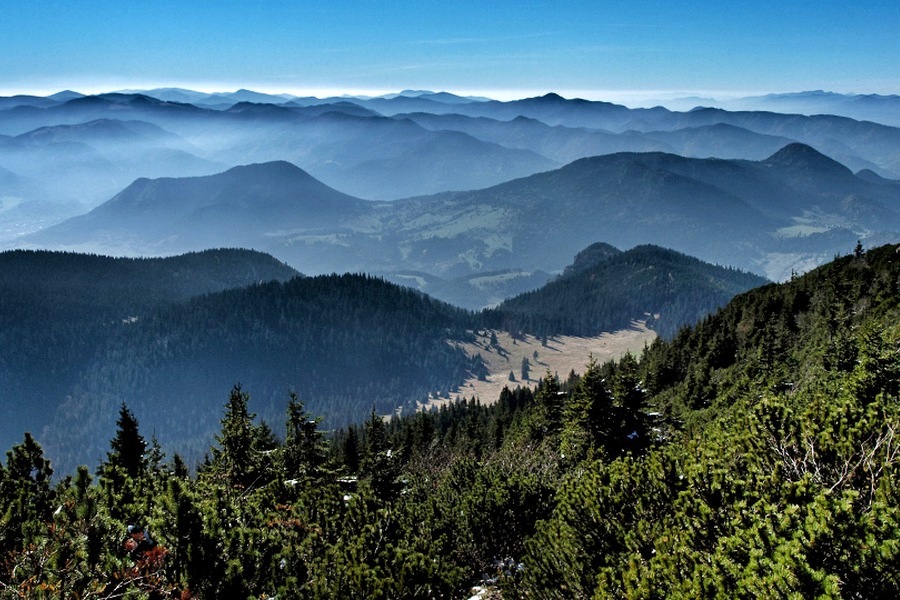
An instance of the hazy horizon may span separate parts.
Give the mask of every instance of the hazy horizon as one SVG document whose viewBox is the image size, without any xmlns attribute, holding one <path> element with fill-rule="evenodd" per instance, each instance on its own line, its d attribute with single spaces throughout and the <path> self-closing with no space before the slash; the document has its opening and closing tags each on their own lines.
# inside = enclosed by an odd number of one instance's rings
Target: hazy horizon
<svg viewBox="0 0 900 600">
<path fill-rule="evenodd" d="M 511 101 L 542 96 L 552 92 L 568 99 L 578 99 L 609 102 L 632 107 L 647 107 L 681 102 L 692 99 L 707 100 L 719 103 L 778 94 L 795 94 L 819 92 L 852 95 L 871 95 L 894 96 L 898 95 L 866 91 L 855 91 L 839 92 L 829 89 L 746 90 L 736 91 L 710 90 L 568 90 L 546 89 L 510 90 L 460 89 L 417 89 L 413 91 L 440 93 L 444 92 L 463 97 L 475 97 L 501 101 Z M 64 86 L 52 89 L 0 89 L 0 98 L 20 95 L 46 97 L 65 91 L 71 91 L 87 95 L 96 95 L 110 93 L 131 93 L 165 89 L 178 89 L 209 94 L 231 94 L 241 90 L 247 90 L 264 94 L 300 97 L 333 98 L 344 97 L 373 98 L 396 94 L 414 89 L 359 89 L 317 88 L 295 89 L 260 88 L 237 84 L 229 86 L 195 86 L 189 83 L 155 84 L 131 87 L 95 87 Z"/>
<path fill-rule="evenodd" d="M 900 61 L 884 60 L 900 54 L 900 4 L 881 2 L 856 5 L 834 2 L 784 2 L 730 3 L 715 10 L 701 2 L 687 1 L 671 5 L 646 2 L 613 5 L 579 1 L 548 5 L 539 2 L 445 3 L 436 2 L 338 3 L 315 7 L 282 0 L 260 4 L 239 0 L 220 2 L 159 2 L 148 5 L 125 5 L 107 0 L 77 0 L 65 3 L 15 3 L 0 22 L 0 94 L 34 93 L 45 95 L 69 88 L 84 93 L 130 88 L 183 87 L 203 91 L 244 89 L 301 95 L 376 95 L 408 89 L 426 89 L 507 100 L 556 92 L 566 97 L 636 103 L 675 96 L 732 97 L 820 89 L 839 93 L 890 94 L 900 93 Z"/>
</svg>

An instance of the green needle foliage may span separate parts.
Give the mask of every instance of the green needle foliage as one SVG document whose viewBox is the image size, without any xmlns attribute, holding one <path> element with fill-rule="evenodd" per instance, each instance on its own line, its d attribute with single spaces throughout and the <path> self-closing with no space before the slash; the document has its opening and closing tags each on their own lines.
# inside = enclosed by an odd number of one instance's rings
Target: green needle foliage
<svg viewBox="0 0 900 600">
<path fill-rule="evenodd" d="M 209 458 L 192 472 L 177 454 L 168 461 L 157 443 L 144 441 L 136 416 L 123 403 L 108 455 L 93 480 L 87 467 L 56 483 L 39 444 L 29 434 L 8 452 L 0 472 L 0 598 L 462 598 L 478 583 L 502 598 L 887 598 L 900 596 L 900 262 L 893 246 L 847 256 L 791 282 L 750 291 L 699 323 L 616 363 L 589 362 L 581 376 L 545 374 L 535 389 L 507 388 L 493 404 L 462 398 L 432 412 L 387 419 L 373 410 L 365 423 L 326 434 L 295 393 L 288 396 L 283 441 L 250 410 L 254 399 L 238 385 L 230 392 Z M 123 548 L 127 524 L 142 524 L 158 545 L 137 558 Z"/>
</svg>

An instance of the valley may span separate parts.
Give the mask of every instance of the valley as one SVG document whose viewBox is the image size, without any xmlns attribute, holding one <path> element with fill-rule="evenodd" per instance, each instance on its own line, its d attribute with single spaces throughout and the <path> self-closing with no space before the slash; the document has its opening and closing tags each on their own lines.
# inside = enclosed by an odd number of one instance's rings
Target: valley
<svg viewBox="0 0 900 600">
<path fill-rule="evenodd" d="M 867 247 L 899 240 L 900 128 L 838 116 L 701 108 L 682 112 L 661 108 L 636 108 L 551 94 L 504 102 L 422 92 L 379 98 L 289 98 L 251 93 L 212 97 L 198 93 L 144 90 L 86 96 L 69 94 L 38 101 L 11 98 L 0 107 L 0 170 L 4 187 L 0 224 L 6 248 L 40 248 L 132 256 L 163 256 L 215 247 L 243 246 L 269 253 L 307 275 L 363 271 L 413 283 L 432 278 L 418 289 L 466 308 L 479 309 L 538 285 L 563 269 L 573 254 L 597 240 L 627 249 L 638 244 L 658 244 L 717 264 L 734 266 L 781 282 L 853 247 L 858 239 Z M 486 292 L 471 281 L 484 274 L 549 274 L 529 284 L 516 276 Z M 145 212 L 148 206 L 171 206 L 169 198 L 180 198 L 174 212 Z"/>
<path fill-rule="evenodd" d="M 897 432 L 900 199 L 900 128 L 836 115 L 785 114 L 751 110 L 638 108 L 549 94 L 507 102 L 419 91 L 381 97 L 312 98 L 255 93 L 215 94 L 167 89 L 0 99 L 0 446 L 10 448 L 0 466 L 0 596 L 46 590 L 92 590 L 104 597 L 156 598 L 463 597 L 477 583 L 496 597 L 756 597 L 890 597 L 897 592 Z M 120 534 L 150 528 L 158 544 L 155 559 L 118 548 Z M 890 113 L 888 102 L 843 111 Z"/>
<path fill-rule="evenodd" d="M 392 0 L 388 2 L 209 1 L 157 2 L 5 2 L 0 28 L 0 600 L 773 600 L 900 599 L 900 2 L 552 2 Z"/>
</svg>

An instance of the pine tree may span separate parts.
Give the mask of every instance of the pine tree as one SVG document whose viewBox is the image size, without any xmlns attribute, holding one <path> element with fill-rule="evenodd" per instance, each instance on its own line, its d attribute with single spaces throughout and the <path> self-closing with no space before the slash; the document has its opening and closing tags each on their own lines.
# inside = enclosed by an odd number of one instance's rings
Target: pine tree
<svg viewBox="0 0 900 600">
<path fill-rule="evenodd" d="M 373 410 L 365 425 L 365 450 L 360 468 L 361 474 L 369 480 L 376 496 L 383 500 L 391 499 L 397 490 L 397 477 L 399 473 L 399 466 L 393 452 L 388 443 L 387 432 L 384 420 Z"/>
<path fill-rule="evenodd" d="M 213 448 L 212 469 L 223 476 L 230 484 L 246 487 L 255 479 L 257 458 L 255 452 L 254 443 L 257 437 L 257 430 L 253 423 L 255 416 L 248 411 L 249 396 L 239 384 L 234 386 L 225 407 L 225 414 L 221 421 L 221 432 L 215 437 L 219 447 Z"/>
<path fill-rule="evenodd" d="M 107 455 L 109 464 L 122 468 L 129 477 L 136 478 L 143 474 L 147 465 L 145 454 L 147 447 L 145 439 L 140 435 L 138 421 L 124 402 L 120 406 L 116 435 L 110 442 L 111 451 Z"/>
<path fill-rule="evenodd" d="M 40 524 L 49 519 L 55 495 L 50 483 L 53 471 L 48 460 L 44 457 L 42 448 L 29 433 L 25 433 L 23 442 L 13 447 L 7 454 L 7 460 L 5 469 L 0 470 L 0 554 L 8 552 L 19 546 L 26 537 L 30 524 Z"/>
<path fill-rule="evenodd" d="M 287 411 L 288 415 L 286 426 L 287 433 L 283 450 L 283 463 L 286 476 L 290 478 L 301 476 L 315 477 L 326 460 L 326 450 L 323 434 L 318 428 L 321 419 L 313 419 L 306 413 L 303 405 L 296 393 L 291 393 Z"/>
</svg>

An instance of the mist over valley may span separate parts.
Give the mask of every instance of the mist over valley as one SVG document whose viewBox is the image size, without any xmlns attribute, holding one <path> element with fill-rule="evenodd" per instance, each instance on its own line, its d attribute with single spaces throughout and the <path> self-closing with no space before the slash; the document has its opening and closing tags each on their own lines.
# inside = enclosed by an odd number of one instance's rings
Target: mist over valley
<svg viewBox="0 0 900 600">
<path fill-rule="evenodd" d="M 580 597 L 620 597 L 634 583 L 691 597 L 711 596 L 704 579 L 735 595 L 772 588 L 799 594 L 895 592 L 897 548 L 887 525 L 896 521 L 897 339 L 900 221 L 900 109 L 893 98 L 811 93 L 754 97 L 685 110 L 640 108 L 550 94 L 509 101 L 425 91 L 327 98 L 255 92 L 213 93 L 163 88 L 84 95 L 74 92 L 0 99 L 0 446 L 11 449 L 0 469 L 0 589 L 31 590 L 34 581 L 150 597 L 275 597 L 411 597 L 525 597 L 557 597 L 562 588 Z M 35 567 L 20 548 L 28 541 L 54 558 L 75 547 L 81 571 Z M 158 537 L 151 547 L 117 543 L 148 522 Z M 770 570 L 744 557 L 744 545 L 780 563 Z M 838 560 L 820 547 L 844 548 Z"/>
</svg>

